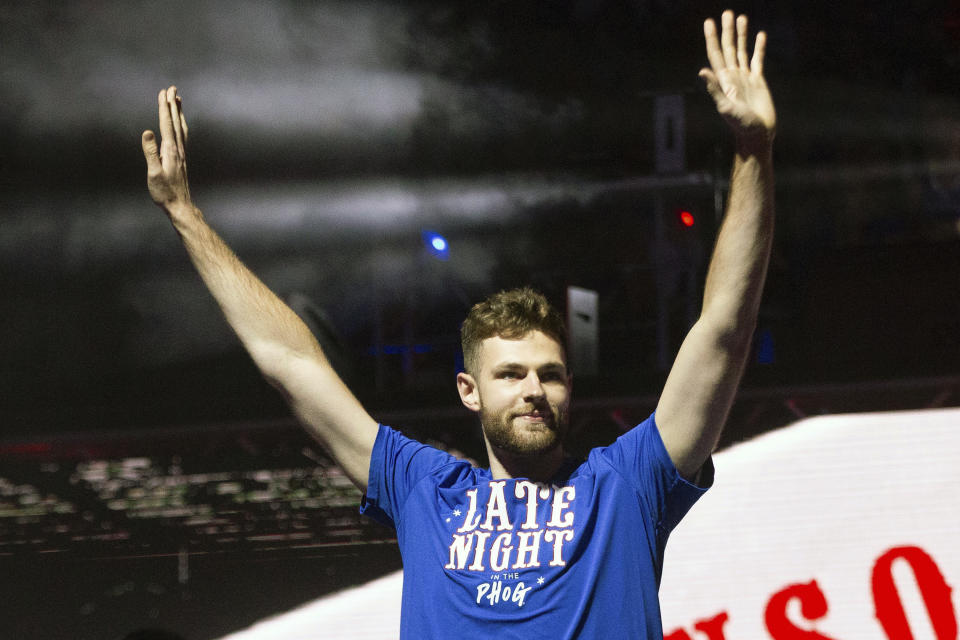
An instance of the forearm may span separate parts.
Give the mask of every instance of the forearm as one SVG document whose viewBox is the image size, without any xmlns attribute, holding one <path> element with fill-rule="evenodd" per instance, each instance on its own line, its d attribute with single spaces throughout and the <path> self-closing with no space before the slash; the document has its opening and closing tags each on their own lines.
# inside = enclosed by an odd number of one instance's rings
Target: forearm
<svg viewBox="0 0 960 640">
<path fill-rule="evenodd" d="M 190 205 L 168 213 L 187 250 L 191 260 L 231 326 L 265 378 L 281 392 L 302 424 L 331 454 L 352 481 L 363 490 L 366 486 L 370 457 L 378 427 L 338 376 L 324 355 L 318 342 L 304 322 L 251 272 L 204 220 L 200 211 Z"/>
<path fill-rule="evenodd" d="M 727 208 L 708 271 L 703 309 L 700 318 L 685 339 L 666 383 L 657 408 L 657 422 L 666 447 L 683 477 L 693 478 L 717 444 L 744 369 L 754 329 L 764 281 L 773 232 L 773 174 L 768 145 L 765 153 L 738 153 L 735 159 Z"/>
<path fill-rule="evenodd" d="M 718 40 L 716 23 L 710 18 L 703 25 L 709 66 L 699 72 L 716 104 L 719 114 L 730 124 L 737 142 L 726 213 L 720 229 L 708 271 L 701 317 L 685 338 L 658 403 L 657 424 L 672 460 L 685 477 L 692 478 L 716 445 L 743 371 L 756 322 L 772 242 L 774 213 L 773 196 L 772 142 L 776 128 L 776 112 L 762 72 L 766 34 L 758 33 L 752 59 L 747 55 L 747 18 L 726 10 L 722 16 L 722 37 Z"/>
<path fill-rule="evenodd" d="M 706 278 L 702 318 L 729 335 L 745 335 L 748 340 L 754 328 L 766 274 L 774 228 L 774 182 L 770 142 L 751 145 L 739 143 L 733 166 L 726 213 L 720 229 Z"/>
<path fill-rule="evenodd" d="M 142 134 L 142 145 L 147 166 L 147 183 L 153 201 L 164 210 L 181 238 L 194 265 L 228 321 L 266 379 L 281 391 L 302 423 L 328 450 L 358 487 L 365 490 L 371 453 L 379 427 L 336 374 L 307 326 L 245 266 L 205 221 L 201 212 L 192 203 L 187 179 L 185 154 L 187 127 L 175 86 L 158 94 L 158 113 L 162 142 L 159 148 L 154 133 L 148 130 Z"/>
<path fill-rule="evenodd" d="M 229 323 L 260 370 L 271 383 L 280 386 L 284 383 L 283 362 L 289 357 L 311 357 L 326 361 L 316 340 L 301 319 L 247 268 L 214 230 L 208 225 L 200 211 L 191 205 L 187 204 L 168 212 L 169 216 L 202 280 L 217 302 Z"/>
</svg>

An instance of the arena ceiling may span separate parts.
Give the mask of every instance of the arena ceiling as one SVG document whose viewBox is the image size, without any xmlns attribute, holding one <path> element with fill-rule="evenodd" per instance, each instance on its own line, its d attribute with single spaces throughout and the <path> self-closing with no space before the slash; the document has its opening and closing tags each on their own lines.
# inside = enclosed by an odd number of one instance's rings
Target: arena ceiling
<svg viewBox="0 0 960 640">
<path fill-rule="evenodd" d="M 193 194 L 213 224 L 266 282 L 307 316 L 365 402 L 385 412 L 453 406 L 457 326 L 470 304 L 495 289 L 532 282 L 562 306 L 570 284 L 599 292 L 601 374 L 577 383 L 584 406 L 604 405 L 606 398 L 656 395 L 664 372 L 662 352 L 674 350 L 695 310 L 729 162 L 729 139 L 696 79 L 704 60 L 700 21 L 716 9 L 713 3 L 585 0 L 501 2 L 276 2 L 7 2 L 0 4 L 2 173 L 0 228 L 2 438 L 78 429 L 107 429 L 282 415 L 279 401 L 257 376 L 193 272 L 173 231 L 147 196 L 138 136 L 156 123 L 155 92 L 171 83 L 179 86 L 191 126 L 190 165 Z M 770 33 L 767 73 L 778 105 L 778 234 L 748 386 L 841 384 L 954 377 L 960 368 L 960 95 L 960 11 L 946 3 L 815 3 L 802 6 L 746 2 L 737 7 Z M 653 115 L 658 95 L 682 95 L 685 106 L 685 164 L 668 176 L 656 171 Z M 423 247 L 426 232 L 443 234 L 450 255 L 440 261 Z M 680 208 L 697 213 L 693 234 L 674 223 Z"/>
</svg>

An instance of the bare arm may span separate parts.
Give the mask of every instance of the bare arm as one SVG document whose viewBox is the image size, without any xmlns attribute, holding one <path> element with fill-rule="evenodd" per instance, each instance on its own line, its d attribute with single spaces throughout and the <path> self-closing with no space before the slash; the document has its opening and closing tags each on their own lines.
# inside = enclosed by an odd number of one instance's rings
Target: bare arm
<svg viewBox="0 0 960 640">
<path fill-rule="evenodd" d="M 171 87 L 158 95 L 159 126 L 162 142 L 158 151 L 156 138 L 152 131 L 144 131 L 142 142 L 148 173 L 148 185 L 152 198 L 168 215 L 200 276 L 218 303 L 226 318 L 266 379 L 283 393 L 298 418 L 313 436 L 322 443 L 361 491 L 366 488 L 371 453 L 378 426 L 335 373 L 313 335 L 299 317 L 265 286 L 237 257 L 205 221 L 201 211 L 192 203 L 187 179 L 185 150 L 187 128 L 175 87 Z"/>
<path fill-rule="evenodd" d="M 657 424 L 670 457 L 683 476 L 693 479 L 717 444 L 745 366 L 756 322 L 772 240 L 774 219 L 772 149 L 776 118 L 772 100 L 762 73 L 766 36 L 758 33 L 752 61 L 747 56 L 747 18 L 741 15 L 735 22 L 732 11 L 723 13 L 721 42 L 717 40 L 716 27 L 712 20 L 705 21 L 704 32 L 710 67 L 700 71 L 719 112 L 733 129 L 737 142 L 726 212 L 708 270 L 701 315 L 685 339 L 667 380 L 657 408 Z"/>
</svg>

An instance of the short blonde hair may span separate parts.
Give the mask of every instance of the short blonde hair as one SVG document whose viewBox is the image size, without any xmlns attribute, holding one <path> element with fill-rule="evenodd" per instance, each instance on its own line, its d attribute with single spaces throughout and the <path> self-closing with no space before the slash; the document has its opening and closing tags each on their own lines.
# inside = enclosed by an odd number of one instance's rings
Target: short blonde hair
<svg viewBox="0 0 960 640">
<path fill-rule="evenodd" d="M 544 295 L 528 287 L 501 291 L 474 305 L 461 326 L 461 343 L 466 371 L 472 375 L 478 373 L 481 342 L 485 339 L 496 336 L 507 339 L 518 339 L 533 331 L 538 330 L 559 343 L 564 348 L 566 332 L 563 318 L 550 304 Z"/>
</svg>

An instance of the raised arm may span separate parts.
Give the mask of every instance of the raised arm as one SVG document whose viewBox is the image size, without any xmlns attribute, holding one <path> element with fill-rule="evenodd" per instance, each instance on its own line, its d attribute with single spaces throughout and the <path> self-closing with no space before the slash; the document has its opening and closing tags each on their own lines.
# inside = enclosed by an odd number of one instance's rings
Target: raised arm
<svg viewBox="0 0 960 640">
<path fill-rule="evenodd" d="M 371 453 L 378 426 L 336 374 L 307 326 L 245 266 L 206 222 L 190 196 L 187 177 L 185 149 L 188 130 L 175 87 L 171 87 L 158 95 L 160 147 L 152 130 L 142 134 L 142 145 L 147 165 L 149 191 L 154 201 L 165 211 L 184 244 L 191 260 L 232 327 L 266 379 L 281 391 L 304 426 L 330 453 L 360 490 L 366 489 Z"/>
<path fill-rule="evenodd" d="M 657 423 L 670 458 L 684 476 L 692 479 L 715 448 L 730 409 L 750 350 L 771 246 L 774 222 L 772 148 L 776 119 L 773 103 L 763 73 L 766 34 L 758 33 L 751 61 L 747 53 L 748 19 L 728 11 L 723 14 L 721 39 L 718 43 L 716 25 L 709 19 L 703 24 L 709 66 L 699 72 L 721 115 L 734 131 L 736 146 L 727 208 L 708 271 L 701 315 L 684 340 L 667 380 L 657 408 Z"/>
</svg>

